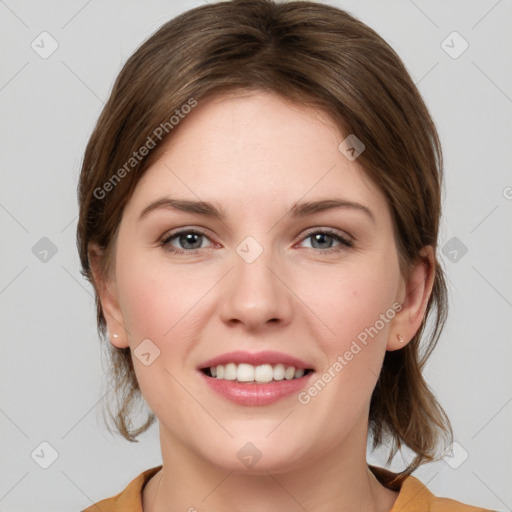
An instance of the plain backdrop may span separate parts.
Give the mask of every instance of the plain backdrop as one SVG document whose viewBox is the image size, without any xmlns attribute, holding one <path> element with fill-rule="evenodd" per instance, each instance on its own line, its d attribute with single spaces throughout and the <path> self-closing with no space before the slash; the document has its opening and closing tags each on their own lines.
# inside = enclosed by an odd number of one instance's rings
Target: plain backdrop
<svg viewBox="0 0 512 512">
<path fill-rule="evenodd" d="M 109 434 L 100 419 L 103 372 L 92 291 L 80 274 L 75 239 L 77 216 L 76 186 L 85 145 L 121 66 L 138 45 L 169 19 L 202 1 L 54 0 L 50 1 L 6 0 L 0 2 L 0 119 L 1 123 L 0 254 L 1 401 L 0 406 L 1 451 L 0 510 L 14 512 L 78 510 L 121 491 L 140 472 L 161 463 L 156 425 L 135 444 Z M 512 259 L 512 135 L 512 4 L 511 0 L 434 1 L 418 0 L 370 1 L 342 0 L 329 2 L 351 12 L 382 35 L 402 57 L 426 101 L 439 130 L 445 153 L 446 181 L 441 241 L 443 263 L 449 278 L 451 307 L 449 320 L 425 372 L 428 380 L 453 423 L 457 446 L 444 460 L 421 467 L 415 474 L 436 494 L 497 510 L 512 510 L 512 386 L 511 367 Z M 369 462 L 385 465 L 383 451 L 368 455 Z M 403 470 L 403 459 L 396 457 L 390 469 Z"/>
</svg>

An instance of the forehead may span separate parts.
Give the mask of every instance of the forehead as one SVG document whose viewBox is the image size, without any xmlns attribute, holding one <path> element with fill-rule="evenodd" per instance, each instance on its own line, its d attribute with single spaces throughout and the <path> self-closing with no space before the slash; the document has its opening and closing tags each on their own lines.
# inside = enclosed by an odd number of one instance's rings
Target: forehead
<svg viewBox="0 0 512 512">
<path fill-rule="evenodd" d="M 369 202 L 378 207 L 386 207 L 384 197 L 357 161 L 350 161 L 337 149 L 345 136 L 325 112 L 294 104 L 266 92 L 247 92 L 239 94 L 217 97 L 201 102 L 181 123 L 178 130 L 170 137 L 164 150 L 138 183 L 129 206 L 140 210 L 148 200 L 153 200 L 166 194 L 176 197 L 205 200 L 225 204 L 240 212 L 247 208 L 291 204 L 301 198 L 310 200 L 337 195 L 354 201 Z"/>
</svg>

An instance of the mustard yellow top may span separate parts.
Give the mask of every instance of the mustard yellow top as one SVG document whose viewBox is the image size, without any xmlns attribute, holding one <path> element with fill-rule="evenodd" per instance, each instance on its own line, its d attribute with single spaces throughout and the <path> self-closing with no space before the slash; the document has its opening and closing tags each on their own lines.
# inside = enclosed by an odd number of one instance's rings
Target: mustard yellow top
<svg viewBox="0 0 512 512">
<path fill-rule="evenodd" d="M 386 469 L 370 465 L 368 466 L 382 485 L 394 491 L 399 491 L 399 496 L 390 512 L 491 512 L 490 510 L 467 505 L 451 499 L 437 497 L 432 494 L 420 480 L 412 476 L 406 477 L 400 487 L 391 487 L 387 484 L 397 475 Z M 162 466 L 158 466 L 145 471 L 137 477 L 121 492 L 113 497 L 102 500 L 82 511 L 83 512 L 143 512 L 142 503 L 142 491 L 146 483 L 160 470 Z"/>
</svg>

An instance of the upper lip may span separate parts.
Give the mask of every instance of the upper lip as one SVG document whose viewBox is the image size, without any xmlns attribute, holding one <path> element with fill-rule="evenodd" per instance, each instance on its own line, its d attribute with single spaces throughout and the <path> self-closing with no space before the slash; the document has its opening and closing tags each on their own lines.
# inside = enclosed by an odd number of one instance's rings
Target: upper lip
<svg viewBox="0 0 512 512">
<path fill-rule="evenodd" d="M 272 351 L 263 351 L 254 353 L 243 351 L 235 351 L 223 354 L 203 362 L 199 367 L 201 369 L 208 368 L 219 365 L 224 365 L 230 363 L 240 364 L 243 363 L 249 364 L 256 366 L 266 364 L 276 365 L 280 363 L 286 366 L 292 366 L 298 369 L 313 369 L 312 366 L 297 358 L 283 353 Z"/>
</svg>

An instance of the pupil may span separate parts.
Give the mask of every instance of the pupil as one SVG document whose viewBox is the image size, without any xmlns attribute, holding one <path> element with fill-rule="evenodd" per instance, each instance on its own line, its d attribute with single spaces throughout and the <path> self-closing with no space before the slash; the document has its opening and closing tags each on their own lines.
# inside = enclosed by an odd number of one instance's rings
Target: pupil
<svg viewBox="0 0 512 512">
<path fill-rule="evenodd" d="M 326 236 L 327 238 L 331 238 L 330 236 L 322 233 L 317 233 L 319 234 L 313 235 L 313 248 L 318 242 L 323 243 L 325 243 Z M 332 245 L 332 238 L 331 240 L 331 244 L 326 245 L 329 247 Z"/>
<path fill-rule="evenodd" d="M 196 249 L 194 248 L 199 248 L 201 244 L 200 245 L 200 242 L 198 247 L 194 246 L 195 243 L 197 246 L 197 240 L 193 239 L 200 236 L 200 235 L 194 233 L 190 233 L 186 235 L 182 235 L 180 238 L 180 242 L 184 247 L 189 248 Z M 187 244 L 192 244 L 193 247 L 187 246 Z"/>
</svg>

